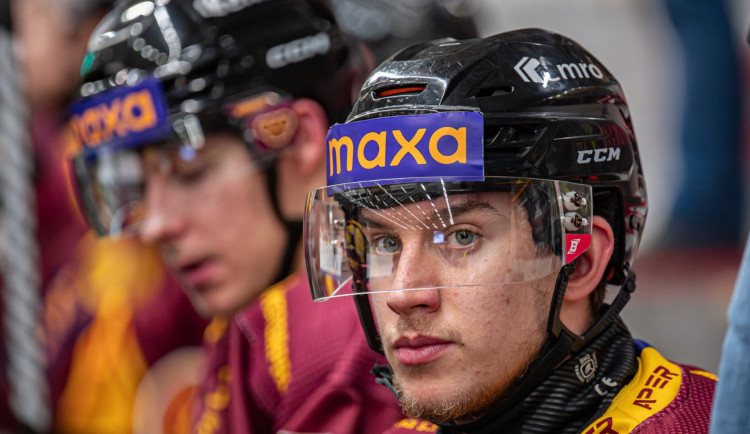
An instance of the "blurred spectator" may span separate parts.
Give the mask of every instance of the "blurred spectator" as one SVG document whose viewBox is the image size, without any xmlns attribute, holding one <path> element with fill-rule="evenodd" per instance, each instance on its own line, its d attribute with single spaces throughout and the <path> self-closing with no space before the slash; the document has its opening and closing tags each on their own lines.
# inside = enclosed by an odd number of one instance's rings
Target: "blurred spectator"
<svg viewBox="0 0 750 434">
<path fill-rule="evenodd" d="M 719 368 L 719 376 L 720 380 L 717 385 L 711 422 L 711 432 L 718 434 L 737 434 L 750 432 L 750 413 L 746 412 L 750 405 L 750 339 L 750 237 L 747 238 L 744 253 L 727 314 L 729 325 L 723 343 L 721 358 Z M 747 43 L 750 44 L 750 30 L 747 34 Z"/>
<path fill-rule="evenodd" d="M 45 295 L 44 323 L 55 431 L 64 432 L 130 432 L 133 422 L 136 396 L 142 379 L 151 376 L 150 367 L 172 360 L 178 365 L 160 372 L 199 372 L 198 357 L 168 357 L 172 352 L 199 345 L 205 323 L 194 311 L 177 284 L 165 276 L 158 253 L 132 239 L 103 243 L 92 238 L 77 210 L 68 183 L 70 179 L 68 157 L 73 150 L 64 124 L 89 36 L 98 21 L 111 6 L 113 0 L 13 0 L 13 14 L 24 87 L 31 109 L 30 125 L 35 159 L 35 180 L 37 200 L 38 235 L 41 257 L 42 290 Z M 172 387 L 168 392 L 177 397 L 182 387 Z M 154 406 L 166 410 L 169 398 L 159 399 L 166 404 Z M 194 378 L 185 374 L 184 387 Z"/>
<path fill-rule="evenodd" d="M 670 219 L 661 240 L 663 247 L 739 247 L 743 238 L 743 205 L 744 201 L 742 168 L 739 149 L 740 141 L 742 103 L 737 50 L 727 12 L 728 2 L 721 0 L 664 0 L 682 49 L 683 63 L 673 70 L 684 77 L 680 129 L 683 167 L 680 185 Z"/>
<path fill-rule="evenodd" d="M 750 237 L 747 243 L 728 312 L 729 326 L 724 340 L 722 354 L 719 369 L 719 380 L 716 391 L 711 422 L 711 432 L 718 434 L 742 434 L 750 432 L 750 414 L 748 410 L 750 406 Z"/>
</svg>

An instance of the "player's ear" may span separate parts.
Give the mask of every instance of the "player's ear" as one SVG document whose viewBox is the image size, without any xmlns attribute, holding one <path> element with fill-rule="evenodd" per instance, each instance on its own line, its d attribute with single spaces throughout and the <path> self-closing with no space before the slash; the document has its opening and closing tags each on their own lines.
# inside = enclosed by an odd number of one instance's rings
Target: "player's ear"
<svg viewBox="0 0 750 434">
<path fill-rule="evenodd" d="M 575 302 L 581 300 L 587 299 L 590 293 L 597 288 L 605 272 L 614 248 L 614 236 L 612 228 L 606 220 L 599 216 L 594 216 L 592 220 L 592 239 L 591 246 L 577 259 L 574 272 L 570 277 L 565 294 L 564 300 L 568 302 Z"/>
<path fill-rule="evenodd" d="M 298 125 L 293 145 L 287 157 L 292 159 L 295 167 L 303 175 L 316 171 L 324 162 L 326 153 L 325 148 L 325 139 L 328 128 L 328 118 L 322 106 L 315 101 L 305 98 L 299 98 L 292 103 L 292 109 L 298 117 Z"/>
</svg>

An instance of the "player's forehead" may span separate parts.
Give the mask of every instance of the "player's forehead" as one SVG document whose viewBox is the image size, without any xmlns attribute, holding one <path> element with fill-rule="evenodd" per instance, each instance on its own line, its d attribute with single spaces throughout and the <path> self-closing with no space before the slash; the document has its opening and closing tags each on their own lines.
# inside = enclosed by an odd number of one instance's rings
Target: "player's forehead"
<svg viewBox="0 0 750 434">
<path fill-rule="evenodd" d="M 510 192 L 474 192 L 470 193 L 448 194 L 428 198 L 424 197 L 414 201 L 406 201 L 392 207 L 379 209 L 363 208 L 361 212 L 362 220 L 372 226 L 388 226 L 394 222 L 392 218 L 396 215 L 406 219 L 427 223 L 427 227 L 445 226 L 453 223 L 456 219 L 465 217 L 478 216 L 505 218 L 509 217 L 512 209 L 516 208 L 516 195 Z"/>
</svg>

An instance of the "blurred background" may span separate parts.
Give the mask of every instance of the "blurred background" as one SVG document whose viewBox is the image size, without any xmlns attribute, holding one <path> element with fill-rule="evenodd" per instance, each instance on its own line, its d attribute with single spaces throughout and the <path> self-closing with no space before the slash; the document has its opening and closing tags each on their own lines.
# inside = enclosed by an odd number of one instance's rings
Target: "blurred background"
<svg viewBox="0 0 750 434">
<path fill-rule="evenodd" d="M 651 343 L 671 359 L 717 371 L 726 323 L 726 313 L 747 234 L 750 208 L 749 137 L 750 49 L 746 40 L 750 23 L 750 3 L 745 0 L 380 0 L 333 0 L 343 28 L 371 45 L 378 61 L 407 43 L 440 36 L 487 35 L 524 27 L 541 27 L 562 33 L 585 45 L 620 80 L 629 102 L 648 186 L 649 214 L 636 266 L 638 288 L 623 314 L 634 335 Z M 42 431 L 52 423 L 63 433 L 67 427 L 128 425 L 133 418 L 128 411 L 111 413 L 97 426 L 92 415 L 106 404 L 113 408 L 137 394 L 137 381 L 150 366 L 174 350 L 199 345 L 203 325 L 159 266 L 158 257 L 145 247 L 127 243 L 97 244 L 86 231 L 67 186 L 67 145 L 64 122 L 89 33 L 113 2 L 105 0 L 0 0 L 1 22 L 11 26 L 12 43 L 0 52 L 0 198 L 0 257 L 2 264 L 4 329 L 0 365 L 9 375 L 0 376 L 0 429 L 9 425 L 20 407 L 18 391 L 6 380 L 45 375 L 51 380 L 25 392 L 55 402 L 55 413 L 73 415 L 66 419 L 50 414 L 48 418 L 19 415 L 25 422 Z M 154 323 L 152 312 L 183 312 L 191 327 L 165 323 L 134 346 L 138 330 Z M 33 346 L 23 339 L 38 337 L 34 324 L 45 318 L 44 339 Z M 85 403 L 73 398 L 87 394 L 108 398 Z M 18 199 L 16 178 L 29 184 Z M 165 343 L 177 329 L 181 338 Z M 36 359 L 39 372 L 27 360 Z M 113 345 L 96 346 L 103 340 Z"/>
</svg>

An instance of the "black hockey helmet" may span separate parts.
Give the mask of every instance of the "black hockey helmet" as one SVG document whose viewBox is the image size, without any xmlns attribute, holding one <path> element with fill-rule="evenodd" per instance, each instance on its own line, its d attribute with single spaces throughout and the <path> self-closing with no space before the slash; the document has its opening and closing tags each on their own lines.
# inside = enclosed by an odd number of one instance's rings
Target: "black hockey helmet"
<svg viewBox="0 0 750 434">
<path fill-rule="evenodd" d="M 395 264 L 388 254 L 399 249 L 396 232 L 424 230 L 425 251 L 440 250 L 443 267 L 460 269 L 464 287 L 529 282 L 551 273 L 559 273 L 548 320 L 549 337 L 544 349 L 515 393 L 527 393 L 533 383 L 546 375 L 569 354 L 580 350 L 614 322 L 635 287 L 631 265 L 639 243 L 647 211 L 646 189 L 629 111 L 620 84 L 596 58 L 570 38 L 540 29 L 520 29 L 480 39 L 460 40 L 446 39 L 412 45 L 393 55 L 376 69 L 367 80 L 346 123 L 333 126 L 329 133 L 329 185 L 309 194 L 306 221 L 307 267 L 314 299 L 353 294 L 371 347 L 382 352 L 377 328 L 366 292 L 421 289 L 417 284 L 396 283 L 389 276 Z M 510 254 L 502 255 L 502 272 L 478 273 L 479 262 L 467 266 L 466 251 L 454 254 L 437 247 L 453 235 L 453 243 L 469 242 L 467 233 L 443 231 L 457 202 L 452 195 L 488 191 L 510 192 L 507 209 L 520 204 L 522 218 L 506 225 L 531 224 L 538 248 L 519 259 Z M 591 215 L 602 215 L 612 227 L 616 245 L 603 279 L 618 290 L 616 298 L 595 313 L 595 324 L 580 336 L 561 324 L 560 313 L 564 292 L 575 258 L 589 247 Z M 506 253 L 517 252 L 514 239 L 508 239 Z M 367 225 L 383 228 L 370 231 L 380 238 L 368 239 Z M 411 208 L 416 203 L 427 204 L 419 209 Z"/>
<path fill-rule="evenodd" d="M 484 119 L 484 175 L 489 176 L 506 176 L 564 180 L 590 185 L 596 197 L 608 197 L 606 207 L 594 207 L 594 214 L 605 216 L 615 232 L 617 246 L 610 265 L 609 280 L 611 284 L 623 284 L 639 243 L 647 211 L 646 189 L 638 150 L 627 103 L 619 82 L 601 63 L 579 44 L 564 36 L 540 29 L 522 29 L 482 39 L 433 41 L 413 45 L 395 54 L 375 70 L 364 85 L 347 122 L 388 116 L 470 108 L 480 112 Z"/>
<path fill-rule="evenodd" d="M 303 97 L 312 98 L 321 104 L 332 122 L 343 120 L 351 107 L 351 102 L 367 72 L 357 47 L 341 34 L 326 0 L 255 0 L 233 1 L 201 0 L 131 0 L 118 2 L 112 12 L 105 16 L 91 37 L 82 67 L 78 102 L 71 108 L 70 123 L 82 149 L 75 159 L 76 172 L 84 210 L 92 227 L 101 235 L 118 233 L 137 221 L 139 212 L 140 174 L 132 156 L 141 146 L 172 142 L 183 143 L 186 158 L 192 149 L 200 148 L 205 133 L 215 130 L 233 130 L 246 140 L 257 162 L 270 167 L 275 155 L 293 136 L 295 123 L 284 110 L 291 99 Z M 257 119 L 265 115 L 265 125 L 257 126 Z"/>
</svg>

